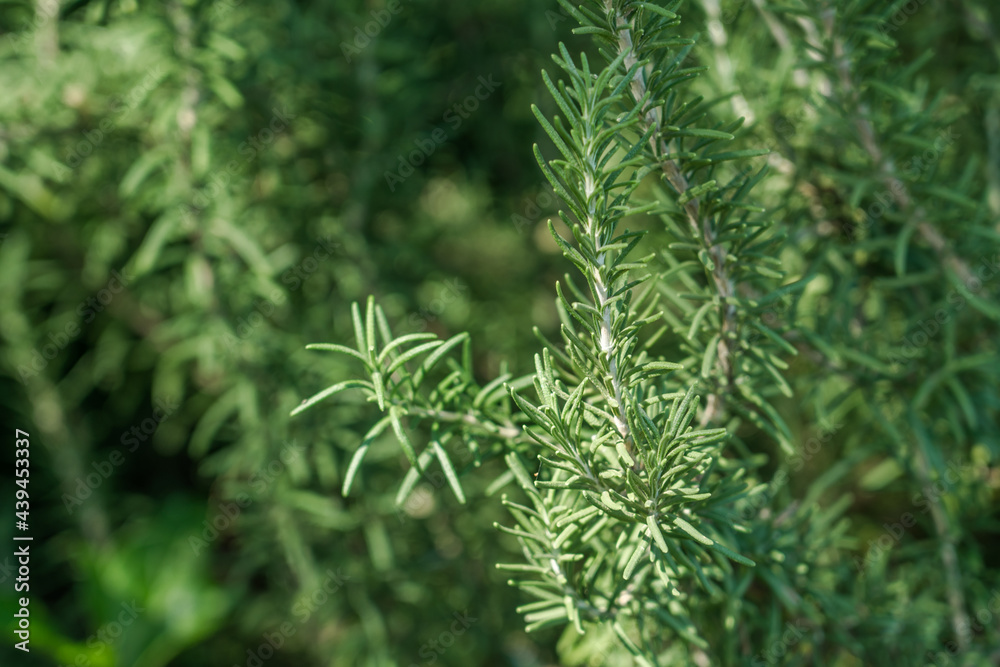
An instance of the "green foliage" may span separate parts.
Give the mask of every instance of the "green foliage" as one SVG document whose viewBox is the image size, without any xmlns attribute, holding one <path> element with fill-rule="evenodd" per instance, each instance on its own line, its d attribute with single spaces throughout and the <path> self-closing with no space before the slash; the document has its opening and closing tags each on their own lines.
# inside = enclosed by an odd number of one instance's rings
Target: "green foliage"
<svg viewBox="0 0 1000 667">
<path fill-rule="evenodd" d="M 188 0 L 159 3 L 26 0 L 0 5 L 0 397 L 9 425 L 32 432 L 32 655 L 15 654 L 3 664 L 192 665 L 244 664 L 279 632 L 283 643 L 264 664 L 381 665 L 983 665 L 997 662 L 1000 565 L 997 554 L 1000 274 L 1000 43 L 993 4 L 852 0 L 601 0 L 468 3 Z M 1 598 L 14 604 L 6 563 L 0 556 Z M 132 612 L 117 638 L 107 631 Z"/>
<path fill-rule="evenodd" d="M 382 176 L 444 112 L 442 101 L 474 92 L 478 75 L 493 72 L 506 87 L 528 79 L 529 60 L 499 62 L 488 40 L 472 58 L 465 47 L 427 45 L 463 25 L 496 24 L 524 36 L 507 44 L 513 51 L 549 48 L 554 36 L 544 16 L 507 2 L 478 17 L 460 2 L 443 15 L 434 6 L 411 4 L 349 62 L 339 48 L 374 18 L 355 3 L 269 3 L 218 2 L 62 3 L 63 17 L 52 14 L 49 2 L 8 3 L 0 7 L 0 219 L 0 286 L 4 423 L 33 434 L 32 501 L 37 563 L 32 584 L 33 654 L 0 657 L 4 664 L 73 664 L 78 656 L 127 666 L 246 664 L 247 655 L 287 621 L 295 630 L 268 664 L 375 664 L 412 659 L 465 608 L 482 619 L 480 602 L 494 599 L 477 563 L 496 545 L 468 527 L 451 524 L 446 533 L 430 533 L 417 505 L 397 511 L 392 493 L 355 502 L 337 494 L 365 426 L 360 405 L 338 407 L 335 425 L 287 417 L 302 396 L 326 376 L 351 373 L 350 361 L 316 361 L 304 343 L 351 332 L 350 318 L 337 315 L 367 291 L 380 290 L 389 315 L 415 332 L 443 331 L 467 323 L 496 351 L 514 358 L 530 321 L 508 295 L 486 306 L 469 298 L 489 281 L 472 268 L 521 263 L 513 284 L 526 291 L 548 262 L 539 252 L 525 259 L 508 214 L 536 189 L 537 179 L 506 177 L 501 188 L 488 188 L 487 168 L 529 173 L 531 155 L 460 171 L 465 156 L 512 144 L 533 122 L 528 108 L 502 116 L 504 88 L 456 131 L 426 166 L 390 194 Z M 502 616 L 477 624 L 447 659 L 476 664 L 500 644 L 488 639 Z M 453 260 L 435 248 L 467 215 L 479 219 L 482 248 L 462 247 Z M 87 646 L 133 599 L 147 611 L 115 641 Z M 391 452 L 375 441 L 366 463 L 381 468 L 373 483 L 397 470 Z M 329 575 L 342 571 L 347 583 L 321 606 L 310 602 Z M 527 327 L 524 334 L 475 323 L 486 310 Z M 400 564 L 424 557 L 428 576 L 416 582 Z M 115 454 L 124 461 L 94 485 L 86 481 Z M 158 579 L 150 558 L 180 548 Z M 115 564 L 112 571 L 96 576 L 91 561 Z M 5 603 L 15 597 L 9 577 L 2 586 Z M 482 584 L 453 587 L 454 578 Z"/>
<path fill-rule="evenodd" d="M 382 430 L 389 419 L 411 466 L 398 495 L 400 503 L 436 457 L 460 501 L 466 502 L 444 447 L 460 442 L 478 454 L 480 438 L 504 452 L 508 470 L 491 488 L 516 480 L 526 501 L 502 498 L 516 526 L 496 525 L 519 542 L 524 560 L 498 566 L 517 575 L 511 583 L 535 601 L 520 605 L 529 632 L 566 624 L 582 639 L 605 627 L 640 664 L 741 664 L 748 659 L 747 642 L 760 647 L 754 665 L 788 654 L 785 665 L 844 649 L 879 660 L 914 660 L 935 645 L 887 647 L 851 634 L 855 624 L 912 623 L 879 618 L 890 603 L 878 586 L 850 589 L 845 512 L 852 498 L 823 502 L 826 490 L 860 461 L 882 461 L 861 483 L 875 489 L 908 475 L 918 495 L 945 466 L 945 453 L 933 445 L 921 414 L 939 393 L 945 402 L 935 412 L 960 417 L 955 436 L 964 441 L 981 423 L 995 443 L 992 421 L 966 390 L 963 372 L 989 375 L 998 359 L 994 348 L 963 354 L 952 322 L 941 369 L 914 386 L 898 368 L 899 353 L 878 339 L 898 328 L 867 313 L 865 326 L 854 325 L 857 280 L 884 304 L 887 290 L 910 292 L 942 270 L 947 287 L 992 318 L 994 303 L 969 291 L 971 272 L 938 227 L 948 225 L 956 206 L 967 208 L 965 239 L 998 238 L 985 228 L 987 206 L 974 162 L 961 172 L 960 186 L 945 186 L 933 164 L 921 170 L 919 152 L 944 150 L 933 137 L 958 116 L 925 101 L 927 86 L 907 90 L 924 59 L 892 70 L 892 40 L 877 30 L 899 7 L 874 12 L 863 3 L 761 9 L 783 47 L 791 50 L 784 16 L 802 27 L 801 55 L 811 59 L 802 100 L 816 130 L 791 162 L 790 190 L 812 178 L 849 193 L 853 209 L 885 186 L 896 209 L 830 243 L 786 244 L 789 235 L 815 235 L 794 202 L 782 206 L 782 224 L 765 217 L 752 192 L 768 174 L 755 160 L 770 151 L 733 146 L 746 119 L 728 120 L 720 109 L 733 95 L 707 97 L 691 92 L 691 83 L 706 67 L 688 64 L 695 41 L 685 34 L 674 4 L 595 0 L 563 8 L 601 44 L 606 67 L 594 69 L 585 54 L 577 62 L 563 45 L 555 59 L 565 79 L 541 75 L 558 111 L 554 117 L 532 108 L 559 157 L 550 161 L 533 151 L 546 178 L 567 208 L 549 231 L 579 275 L 556 285 L 561 340 L 557 345 L 544 336 L 531 381 L 508 387 L 513 406 L 499 400 L 502 375 L 481 388 L 474 379 L 466 340 L 393 339 L 382 325 L 384 351 L 376 357 L 373 321 L 384 321 L 370 301 L 366 336 L 356 307 L 357 350 L 338 349 L 363 360 L 371 380 L 362 384 L 368 399 L 388 414 L 372 430 Z M 763 434 L 801 469 L 802 459 L 779 399 L 808 396 L 818 414 L 860 417 L 883 426 L 888 444 L 859 443 L 800 501 L 784 503 L 785 466 L 769 484 L 756 454 Z M 925 541 L 928 555 L 944 567 L 933 596 L 949 601 L 954 635 L 965 652 L 971 639 L 952 518 L 938 497 L 927 499 L 936 536 Z M 635 259 L 646 233 L 619 228 L 653 218 L 661 220 L 671 241 L 658 253 Z M 465 358 L 431 390 L 416 392 L 446 346 L 465 342 Z M 828 378 L 786 379 L 790 360 L 804 351 L 835 372 Z M 400 418 L 430 419 L 429 443 L 418 457 Z M 901 401 L 885 382 L 911 384 L 911 398 Z M 920 258 L 910 246 L 918 236 L 930 247 Z M 880 260 L 896 275 L 885 279 L 872 270 Z M 349 387 L 341 382 L 302 405 Z M 753 441 L 724 441 L 754 428 Z M 427 360 L 413 371 L 406 362 L 428 352 Z M 972 454 L 962 447 L 951 453 L 960 460 Z M 759 588 L 771 592 L 765 600 L 749 593 Z M 834 608 L 856 610 L 837 619 Z M 700 410 L 697 387 L 708 396 Z M 353 461 L 365 456 L 367 437 Z M 882 145 L 903 149 L 891 156 Z"/>
</svg>

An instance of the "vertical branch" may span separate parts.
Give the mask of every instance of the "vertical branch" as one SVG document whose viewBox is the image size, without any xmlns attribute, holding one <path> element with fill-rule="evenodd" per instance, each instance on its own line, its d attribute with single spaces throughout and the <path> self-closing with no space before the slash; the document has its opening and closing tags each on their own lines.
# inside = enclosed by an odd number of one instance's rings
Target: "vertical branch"
<svg viewBox="0 0 1000 667">
<path fill-rule="evenodd" d="M 838 76 L 842 97 L 856 109 L 853 122 L 859 141 L 871 160 L 884 187 L 888 190 L 897 206 L 904 212 L 911 212 L 914 219 L 918 221 L 916 227 L 917 231 L 937 255 L 940 262 L 952 270 L 967 284 L 975 278 L 966 263 L 949 248 L 945 239 L 931 223 L 926 220 L 926 211 L 921 207 L 915 206 L 908 188 L 900 176 L 894 163 L 882 150 L 871 117 L 871 112 L 867 104 L 860 99 L 859 88 L 853 80 L 850 55 L 846 50 L 843 38 L 835 29 L 836 23 L 832 9 L 824 13 L 824 28 L 833 50 L 834 65 Z"/>
<path fill-rule="evenodd" d="M 964 262 L 948 247 L 946 239 L 926 219 L 925 211 L 915 204 L 906 185 L 899 176 L 892 160 L 882 150 L 868 106 L 860 97 L 859 88 L 853 79 L 850 54 L 845 47 L 842 35 L 838 32 L 835 14 L 830 8 L 823 15 L 824 30 L 830 44 L 842 97 L 855 111 L 853 122 L 859 141 L 871 160 L 883 184 L 889 191 L 900 210 L 910 213 L 918 221 L 916 229 L 942 262 L 967 282 L 973 275 Z M 952 613 L 952 624 L 961 651 L 969 646 L 969 625 L 952 527 L 940 497 L 929 498 L 932 516 L 940 544 L 939 553 L 945 572 L 948 600 Z M 916 448 L 916 474 L 921 487 L 926 489 L 931 483 L 931 466 L 921 443 Z"/>
<path fill-rule="evenodd" d="M 598 309 L 600 313 L 599 332 L 599 346 L 608 364 L 608 378 L 613 388 L 617 409 L 615 416 L 615 427 L 629 449 L 633 446 L 625 411 L 622 384 L 617 365 L 616 353 L 620 346 L 613 338 L 612 328 L 611 307 L 609 303 L 609 293 L 614 287 L 608 284 L 601 270 L 605 266 L 607 253 L 602 250 L 604 244 L 601 225 L 596 216 L 596 208 L 593 197 L 596 193 L 597 179 L 596 173 L 587 173 L 584 185 L 584 192 L 588 207 L 585 231 L 592 241 L 597 255 L 597 264 L 592 267 L 591 276 L 593 282 Z M 588 126 L 584 142 L 587 152 L 586 163 L 596 170 L 597 157 L 594 152 L 595 147 L 592 128 Z"/>
<path fill-rule="evenodd" d="M 716 365 L 723 379 L 722 385 L 709 394 L 701 421 L 702 426 L 721 419 L 725 411 L 725 394 L 732 388 L 734 381 L 734 356 L 731 344 L 736 337 L 736 307 L 731 301 L 735 294 L 735 286 L 726 268 L 727 252 L 724 246 L 716 242 L 716 233 L 710 216 L 702 216 L 699 197 L 692 197 L 684 205 L 685 215 L 695 234 L 712 259 L 712 278 L 716 292 L 720 298 L 721 333 L 717 346 Z M 679 197 L 687 193 L 691 187 L 674 160 L 664 157 L 671 152 L 669 142 L 661 138 L 661 125 L 660 108 L 653 106 L 643 111 L 644 126 L 643 131 L 654 128 L 650 141 L 654 155 L 660 156 L 658 160 L 666 178 Z M 617 11 L 610 0 L 604 0 L 609 15 L 614 17 L 618 33 L 619 52 L 626 53 L 624 66 L 627 71 L 638 62 L 628 16 Z M 637 104 L 641 104 L 646 92 L 650 68 L 648 64 L 639 70 L 631 83 L 632 96 Z"/>
</svg>

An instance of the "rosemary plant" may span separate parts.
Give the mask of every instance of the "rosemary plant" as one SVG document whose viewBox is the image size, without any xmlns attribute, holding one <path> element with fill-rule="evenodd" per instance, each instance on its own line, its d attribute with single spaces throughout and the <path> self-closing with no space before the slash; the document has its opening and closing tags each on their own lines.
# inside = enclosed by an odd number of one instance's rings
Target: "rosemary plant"
<svg viewBox="0 0 1000 667">
<path fill-rule="evenodd" d="M 410 463 L 396 500 L 401 503 L 432 465 L 440 466 L 459 502 L 466 501 L 452 456 L 463 447 L 476 459 L 502 455 L 509 469 L 493 486 L 498 489 L 514 481 L 520 490 L 502 496 L 514 525 L 496 525 L 521 543 L 522 561 L 499 564 L 529 600 L 521 607 L 528 631 L 569 624 L 585 642 L 614 632 L 618 643 L 607 654 L 625 651 L 646 666 L 704 659 L 713 651 L 736 658 L 737 645 L 717 627 L 720 613 L 730 629 L 740 614 L 726 593 L 748 587 L 755 562 L 741 553 L 746 532 L 736 504 L 751 491 L 749 452 L 727 448 L 727 438 L 744 420 L 768 433 L 790 453 L 790 433 L 768 397 L 791 392 L 781 373 L 795 349 L 758 317 L 771 303 L 801 288 L 802 282 L 785 282 L 777 255 L 784 239 L 750 195 L 767 170 L 749 162 L 768 151 L 732 148 L 743 121 L 717 119 L 716 103 L 686 92 L 688 82 L 705 68 L 687 65 L 694 40 L 683 35 L 675 1 L 664 6 L 647 2 L 594 0 L 577 8 L 563 1 L 564 8 L 600 43 L 605 66 L 595 67 L 585 54 L 575 58 L 563 45 L 554 60 L 564 78 L 541 74 L 558 110 L 552 118 L 532 107 L 558 155 L 548 160 L 537 146 L 533 149 L 545 177 L 566 206 L 559 214 L 568 234 L 548 222 L 551 233 L 576 272 L 555 285 L 562 340 L 550 341 L 541 334 L 534 374 L 516 379 L 506 373 L 482 385 L 473 374 L 470 340 L 464 333 L 443 341 L 426 332 L 395 337 L 381 309 L 370 298 L 365 314 L 354 304 L 355 347 L 319 343 L 308 348 L 348 354 L 364 367 L 365 378 L 342 381 L 303 402 L 294 415 L 341 391 L 360 388 L 383 413 L 357 449 L 344 476 L 343 494 L 348 494 L 374 439 L 390 428 Z M 645 234 L 624 227 L 629 219 L 639 225 L 660 219 L 674 240 L 665 250 L 638 258 Z M 426 445 L 412 434 L 425 424 Z"/>
<path fill-rule="evenodd" d="M 554 286 L 561 334 L 553 341 L 535 329 L 541 345 L 532 375 L 477 380 L 467 334 L 440 341 L 433 333 L 395 337 L 377 304 L 353 310 L 357 346 L 311 345 L 352 356 L 365 367 L 365 378 L 340 382 L 302 403 L 295 414 L 338 392 L 358 387 L 384 412 L 355 452 L 343 483 L 346 496 L 374 439 L 390 428 L 410 463 L 396 500 L 401 503 L 433 465 L 439 465 L 460 503 L 466 500 L 452 456 L 466 450 L 476 463 L 502 457 L 507 469 L 493 484 L 512 520 L 496 527 L 518 541 L 521 559 L 497 565 L 526 598 L 521 607 L 528 632 L 562 626 L 561 654 L 575 663 L 665 665 L 823 664 L 819 655 L 850 653 L 880 663 L 917 664 L 950 625 L 956 651 L 972 664 L 986 655 L 973 649 L 974 632 L 960 563 L 983 558 L 977 546 L 962 547 L 958 511 L 928 489 L 945 475 L 947 453 L 932 441 L 950 429 L 959 462 L 985 453 L 975 438 L 996 443 L 991 404 L 966 392 L 964 381 L 985 387 L 990 381 L 973 376 L 996 367 L 995 345 L 976 352 L 982 333 L 961 337 L 955 312 L 967 303 L 982 317 L 999 319 L 967 259 L 978 243 L 997 241 L 975 162 L 966 166 L 950 187 L 938 178 L 937 163 L 963 109 L 938 98 L 925 103 L 926 83 L 914 78 L 925 58 L 899 68 L 886 27 L 903 5 L 862 2 L 753 3 L 786 62 L 797 118 L 813 129 L 792 139 L 779 131 L 781 155 L 744 145 L 744 117 L 726 117 L 725 103 L 753 114 L 754 97 L 727 93 L 708 100 L 694 92 L 692 81 L 708 68 L 695 64 L 694 37 L 680 22 L 679 1 L 587 0 L 578 6 L 560 0 L 566 15 L 598 43 L 602 66 L 559 45 L 557 78 L 541 73 L 553 103 L 551 114 L 532 107 L 552 146 L 534 151 L 539 167 L 566 208 L 547 227 L 574 271 Z M 904 576 L 924 577 L 915 559 L 939 563 L 942 573 L 911 609 L 888 579 L 858 583 L 868 566 L 884 568 L 885 556 L 852 567 L 845 553 L 859 545 L 847 533 L 850 496 L 824 497 L 835 483 L 862 461 L 874 461 L 862 484 L 875 489 L 897 481 L 929 510 L 934 539 L 919 541 L 902 565 Z M 796 398 L 807 401 L 828 440 L 850 411 L 879 426 L 879 437 L 853 434 L 846 456 L 794 501 L 786 485 L 816 450 L 797 447 L 787 418 Z M 898 316 L 943 312 L 944 350 L 909 355 L 898 341 Z M 704 0 L 716 60 L 724 64 L 723 85 L 733 81 L 720 6 Z M 783 175 L 769 192 L 782 192 L 777 222 L 756 202 L 771 162 Z M 806 356 L 817 376 L 799 390 L 784 377 L 794 357 Z M 961 228 L 968 240 L 946 231 L 957 206 L 966 212 Z M 937 371 L 921 377 L 913 356 L 934 360 Z M 662 223 L 668 243 L 650 243 L 650 226 Z M 857 206 L 875 199 L 881 212 L 858 217 Z M 933 609 L 944 609 L 948 622 L 924 620 Z M 930 302 L 914 287 L 936 283 Z M 775 471 L 764 454 L 784 455 Z M 906 644 L 905 633 L 920 633 L 921 642 Z M 948 428 L 928 415 L 951 415 Z"/>
</svg>

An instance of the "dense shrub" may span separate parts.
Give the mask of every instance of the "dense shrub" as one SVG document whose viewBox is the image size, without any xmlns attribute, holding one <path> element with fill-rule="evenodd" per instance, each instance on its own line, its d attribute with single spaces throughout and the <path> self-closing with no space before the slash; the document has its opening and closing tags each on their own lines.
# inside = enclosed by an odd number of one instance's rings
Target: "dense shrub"
<svg viewBox="0 0 1000 667">
<path fill-rule="evenodd" d="M 1000 299 L 1000 98 L 996 9 L 986 1 L 884 3 L 847 0 L 532 3 L 306 2 L 36 0 L 0 6 L 0 323 L 4 424 L 31 433 L 31 654 L 3 646 L 11 664 L 169 665 L 587 665 L 983 665 L 997 662 L 1000 603 L 995 517 Z M 1 594 L 15 610 L 14 571 L 0 555 Z"/>
</svg>

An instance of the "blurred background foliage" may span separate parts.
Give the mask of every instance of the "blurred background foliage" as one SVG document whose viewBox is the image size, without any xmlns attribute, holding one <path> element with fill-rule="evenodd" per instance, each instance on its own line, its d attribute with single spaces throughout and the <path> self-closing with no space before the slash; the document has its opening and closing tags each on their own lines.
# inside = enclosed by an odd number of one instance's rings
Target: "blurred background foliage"
<svg viewBox="0 0 1000 667">
<path fill-rule="evenodd" d="M 389 436 L 376 442 L 349 498 L 339 495 L 346 463 L 373 420 L 370 408 L 347 397 L 293 420 L 287 414 L 306 396 L 354 371 L 343 358 L 304 351 L 305 344 L 350 339 L 349 303 L 374 293 L 399 332 L 471 333 L 477 370 L 489 380 L 507 363 L 516 375 L 532 371 L 533 324 L 550 334 L 557 328 L 552 286 L 567 268 L 543 224 L 558 208 L 531 155 L 532 142 L 547 143 L 528 106 L 550 104 L 539 74 L 561 39 L 575 51 L 593 49 L 558 5 L 520 0 L 428 1 L 40 0 L 0 4 L 0 407 L 5 427 L 31 432 L 32 652 L 29 657 L 2 646 L 5 664 L 178 665 L 505 665 L 598 664 L 551 631 L 528 638 L 514 609 L 521 600 L 492 565 L 517 558 L 515 545 L 488 527 L 504 513 L 485 490 L 504 468 L 495 460 L 462 479 L 470 503 L 460 507 L 445 485 L 425 481 L 402 509 L 393 504 L 403 458 Z M 701 36 L 692 58 L 714 68 L 694 85 L 707 96 L 738 90 L 731 111 L 749 118 L 743 147 L 770 147 L 777 176 L 762 187 L 763 204 L 792 229 L 791 271 L 820 273 L 829 212 L 850 199 L 850 184 L 830 172 L 839 150 L 829 127 L 801 114 L 804 99 L 788 89 L 798 63 L 766 28 L 761 0 L 686 3 L 684 28 Z M 920 75 L 956 114 L 959 131 L 936 169 L 959 174 L 970 155 L 993 221 L 1000 210 L 1000 99 L 996 8 L 986 2 L 926 2 L 897 31 L 900 67 L 934 49 Z M 896 470 L 862 447 L 875 417 L 847 419 L 783 492 L 799 499 L 839 459 L 849 463 L 824 494 L 831 502 L 847 493 L 858 557 L 886 522 L 913 508 L 906 491 L 891 492 Z M 972 610 L 997 588 L 995 474 L 997 394 L 984 394 L 978 409 L 995 419 L 983 426 L 966 480 L 989 480 L 967 501 L 986 549 L 962 553 L 976 579 Z M 818 395 L 808 409 L 790 399 L 781 412 L 802 443 L 817 433 L 818 408 L 843 387 L 815 381 L 824 364 L 800 357 L 788 373 L 793 385 Z M 885 605 L 902 608 L 935 564 L 932 560 L 883 577 Z M 827 305 L 862 294 L 854 277 L 804 300 L 807 317 L 839 319 Z M 437 130 L 446 136 L 401 184 L 385 179 Z M 481 76 L 501 84 L 464 117 L 448 114 L 479 88 Z M 864 627 L 845 644 L 886 641 L 913 619 L 893 628 Z M 1 597 L 13 606 L 12 576 L 0 554 Z M 996 326 L 978 331 L 980 343 L 996 353 Z M 945 607 L 918 609 L 937 616 L 931 633 L 947 622 Z M 13 471 L 13 449 L 4 445 L 3 466 Z M 862 665 L 845 654 L 825 664 Z M 655 230 L 648 243 L 666 243 L 666 232 Z M 11 519 L 0 532 L 10 544 Z"/>
</svg>

